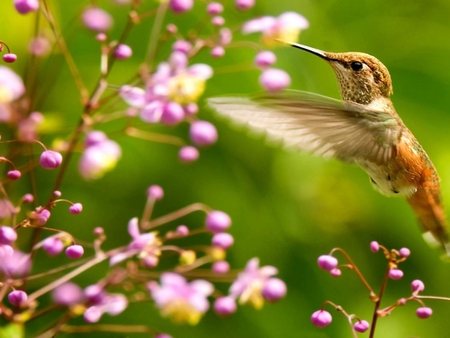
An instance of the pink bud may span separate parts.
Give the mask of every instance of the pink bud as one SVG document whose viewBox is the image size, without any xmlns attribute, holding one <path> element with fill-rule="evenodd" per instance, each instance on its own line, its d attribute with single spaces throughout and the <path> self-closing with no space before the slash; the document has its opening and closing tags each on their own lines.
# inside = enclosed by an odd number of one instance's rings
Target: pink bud
<svg viewBox="0 0 450 338">
<path fill-rule="evenodd" d="M 363 320 L 356 322 L 353 327 L 355 331 L 362 333 L 367 331 L 369 327 L 370 326 L 368 322 L 364 320 Z"/>
<path fill-rule="evenodd" d="M 260 83 L 264 89 L 270 92 L 276 92 L 286 88 L 290 85 L 291 81 L 290 76 L 284 71 L 280 69 L 273 68 L 269 68 L 264 70 L 261 75 L 259 79 Z"/>
<path fill-rule="evenodd" d="M 254 7 L 255 3 L 255 0 L 236 0 L 235 5 L 237 9 L 242 10 L 246 10 L 251 8 Z"/>
<path fill-rule="evenodd" d="M 423 282 L 422 281 L 417 279 L 418 280 L 414 280 L 411 284 L 411 288 L 413 292 L 421 292 L 423 291 L 425 287 Z"/>
<path fill-rule="evenodd" d="M 226 316 L 231 314 L 235 312 L 237 308 L 236 302 L 233 297 L 228 296 L 226 297 L 221 297 L 217 299 L 214 303 L 214 311 L 218 314 L 222 316 Z"/>
<path fill-rule="evenodd" d="M 83 22 L 86 27 L 94 31 L 103 32 L 108 30 L 112 27 L 113 23 L 113 19 L 110 14 L 102 9 L 98 8 L 89 8 L 83 12 L 82 17 Z"/>
<path fill-rule="evenodd" d="M 67 248 L 65 252 L 67 257 L 73 259 L 77 259 L 83 256 L 84 252 L 84 250 L 82 246 L 80 245 L 72 245 L 68 247 Z"/>
<path fill-rule="evenodd" d="M 230 270 L 230 266 L 228 262 L 223 260 L 222 261 L 218 261 L 214 262 L 212 267 L 212 271 L 217 274 L 222 274 L 226 273 Z"/>
<path fill-rule="evenodd" d="M 421 319 L 425 319 L 431 316 L 433 312 L 431 308 L 427 307 L 421 307 L 417 309 L 416 312 L 417 317 Z"/>
<path fill-rule="evenodd" d="M 314 312 L 311 317 L 311 320 L 314 325 L 318 327 L 325 327 L 329 325 L 332 321 L 332 317 L 330 313 L 324 310 L 319 310 L 315 312 Z"/>
<path fill-rule="evenodd" d="M 205 121 L 197 121 L 192 123 L 189 131 L 191 140 L 195 145 L 202 146 L 208 146 L 216 142 L 218 137 L 217 131 L 213 124 L 209 122 Z"/>
<path fill-rule="evenodd" d="M 231 247 L 234 243 L 234 239 L 232 235 L 228 233 L 222 232 L 221 233 L 217 233 L 213 236 L 212 241 L 213 246 L 219 247 L 225 250 L 226 250 Z"/>
<path fill-rule="evenodd" d="M 11 304 L 15 306 L 19 306 L 27 300 L 27 295 L 24 291 L 20 290 L 15 290 L 8 294 L 8 299 Z"/>
<path fill-rule="evenodd" d="M 216 46 L 212 48 L 211 52 L 211 56 L 218 58 L 222 57 L 225 53 L 225 49 L 221 46 Z"/>
<path fill-rule="evenodd" d="M 185 12 L 191 10 L 194 4 L 194 1 L 192 0 L 170 0 L 169 2 L 169 6 L 171 10 L 175 13 L 180 14 Z"/>
<path fill-rule="evenodd" d="M 46 150 L 41 154 L 40 159 L 40 165 L 45 169 L 51 170 L 56 168 L 59 167 L 62 162 L 63 159 L 61 154 L 55 151 L 50 150 Z"/>
<path fill-rule="evenodd" d="M 17 170 L 12 170 L 7 172 L 7 177 L 11 180 L 16 180 L 20 178 L 21 176 L 21 172 Z"/>
<path fill-rule="evenodd" d="M 400 255 L 405 258 L 409 256 L 411 252 L 410 251 L 408 248 L 401 248 L 399 251 Z"/>
<path fill-rule="evenodd" d="M 208 14 L 213 15 L 217 15 L 223 12 L 223 6 L 221 3 L 217 2 L 213 2 L 208 4 L 207 9 Z"/>
<path fill-rule="evenodd" d="M 394 268 L 389 270 L 388 275 L 391 279 L 396 280 L 398 280 L 402 278 L 404 274 L 403 271 L 396 268 Z"/>
<path fill-rule="evenodd" d="M 6 53 L 8 54 L 4 54 L 3 57 L 4 62 L 10 63 L 14 63 L 17 59 L 17 55 L 12 53 Z"/>
<path fill-rule="evenodd" d="M 21 14 L 25 14 L 38 10 L 39 6 L 39 0 L 14 0 L 14 6 L 17 11 Z"/>
<path fill-rule="evenodd" d="M 273 52 L 269 51 L 264 51 L 259 53 L 258 53 L 255 58 L 255 63 L 258 67 L 265 68 L 270 66 L 276 62 L 276 56 Z"/>
<path fill-rule="evenodd" d="M 262 295 L 264 299 L 270 302 L 274 302 L 277 301 L 285 296 L 287 291 L 286 285 L 281 279 L 275 278 L 269 278 L 264 284 L 262 291 Z"/>
<path fill-rule="evenodd" d="M 147 191 L 147 195 L 155 200 L 159 200 L 163 198 L 164 196 L 164 191 L 161 186 L 157 185 L 153 185 L 149 187 Z"/>
<path fill-rule="evenodd" d="M 376 241 L 372 241 L 370 244 L 370 248 L 372 252 L 376 252 L 379 251 L 379 247 L 380 249 L 378 242 Z"/>
<path fill-rule="evenodd" d="M 231 225 L 231 219 L 228 214 L 225 213 L 221 211 L 211 211 L 207 216 L 205 224 L 207 229 L 210 231 L 215 232 L 215 233 L 224 231 L 230 227 Z"/>
<path fill-rule="evenodd" d="M 82 212 L 83 207 L 81 203 L 76 203 L 74 204 L 69 207 L 69 212 L 72 214 L 78 214 Z"/>
<path fill-rule="evenodd" d="M 330 271 L 336 268 L 338 264 L 338 260 L 334 257 L 330 255 L 321 255 L 318 259 L 318 263 L 319 267 L 325 270 Z"/>
<path fill-rule="evenodd" d="M 132 51 L 131 47 L 125 44 L 119 44 L 114 51 L 114 57 L 119 60 L 123 60 L 128 58 L 132 56 Z"/>
</svg>

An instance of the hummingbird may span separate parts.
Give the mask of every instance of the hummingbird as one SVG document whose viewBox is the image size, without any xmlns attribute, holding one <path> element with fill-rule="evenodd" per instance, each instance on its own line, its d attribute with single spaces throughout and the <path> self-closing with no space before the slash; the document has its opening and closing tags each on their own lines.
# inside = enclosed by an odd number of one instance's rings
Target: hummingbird
<svg viewBox="0 0 450 338">
<path fill-rule="evenodd" d="M 411 206 L 423 227 L 425 240 L 442 246 L 450 256 L 445 214 L 440 193 L 440 181 L 437 171 L 426 152 L 396 112 L 390 98 L 393 93 L 392 81 L 388 69 L 375 57 L 365 53 L 356 52 L 332 53 L 296 43 L 284 42 L 289 45 L 317 56 L 326 61 L 335 72 L 343 101 L 303 91 L 286 90 L 276 93 L 261 93 L 248 97 L 217 97 L 208 99 L 208 106 L 237 124 L 246 124 L 253 130 L 265 132 L 269 139 L 280 140 L 286 146 L 308 151 L 326 158 L 332 157 L 359 166 L 367 173 L 374 188 L 386 196 L 403 196 Z"/>
</svg>

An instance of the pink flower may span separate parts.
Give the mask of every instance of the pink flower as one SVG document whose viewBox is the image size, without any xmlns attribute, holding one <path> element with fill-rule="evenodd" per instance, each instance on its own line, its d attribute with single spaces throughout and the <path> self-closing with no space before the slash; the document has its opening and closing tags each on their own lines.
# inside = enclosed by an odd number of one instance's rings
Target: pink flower
<svg viewBox="0 0 450 338">
<path fill-rule="evenodd" d="M 128 305 L 128 300 L 124 295 L 120 294 L 110 294 L 105 291 L 100 287 L 97 288 L 98 291 L 94 297 L 90 294 L 90 290 L 91 290 L 98 285 L 91 285 L 85 289 L 85 295 L 88 299 L 93 305 L 89 307 L 85 310 L 84 316 L 85 322 L 93 323 L 99 321 L 101 317 L 105 312 L 112 316 L 117 315 L 124 311 Z"/>
<path fill-rule="evenodd" d="M 9 68 L 5 66 L 0 66 L 0 104 L 4 103 L 8 103 L 17 99 L 22 96 L 25 92 L 25 88 L 24 84 L 22 80 L 14 71 Z"/>
<path fill-rule="evenodd" d="M 86 179 L 96 179 L 100 178 L 108 171 L 112 170 L 116 165 L 121 155 L 121 148 L 115 141 L 109 140 L 103 132 L 95 131 L 88 134 L 86 138 L 86 148 L 81 157 L 79 164 L 79 170 L 81 175 Z M 90 137 L 92 133 L 94 137 Z"/>
<path fill-rule="evenodd" d="M 269 46 L 273 46 L 277 43 L 275 39 L 278 39 L 291 42 L 296 42 L 300 33 L 300 31 L 309 27 L 309 23 L 306 18 L 301 15 L 294 12 L 287 12 L 282 14 L 277 18 L 270 16 L 264 16 L 247 22 L 243 25 L 242 30 L 243 34 L 247 34 L 257 32 L 262 32 L 262 39 L 263 43 Z"/>
<path fill-rule="evenodd" d="M 264 300 L 262 292 L 268 281 L 270 281 L 272 276 L 276 275 L 278 271 L 274 266 L 267 266 L 259 267 L 259 258 L 252 258 L 247 264 L 245 270 L 238 274 L 237 279 L 232 284 L 229 291 L 230 295 L 235 298 L 239 298 L 239 302 L 242 304 L 249 303 L 258 309 L 262 307 Z"/>
<path fill-rule="evenodd" d="M 214 290 L 213 285 L 205 280 L 195 280 L 189 283 L 184 277 L 175 273 L 168 272 L 162 274 L 160 278 L 160 284 L 153 282 L 149 283 L 149 289 L 152 297 L 157 305 L 161 310 L 163 316 L 167 316 L 177 323 L 188 323 L 192 325 L 197 324 L 201 317 L 209 308 L 209 303 L 207 298 Z"/>
<path fill-rule="evenodd" d="M 132 238 L 132 240 L 125 251 L 116 254 L 111 257 L 110 262 L 111 266 L 123 261 L 136 255 L 140 258 L 145 265 L 150 268 L 155 267 L 158 263 L 160 252 L 161 240 L 156 236 L 157 232 L 144 233 L 140 233 L 139 226 L 137 218 L 132 218 L 128 224 L 128 232 Z"/>
</svg>

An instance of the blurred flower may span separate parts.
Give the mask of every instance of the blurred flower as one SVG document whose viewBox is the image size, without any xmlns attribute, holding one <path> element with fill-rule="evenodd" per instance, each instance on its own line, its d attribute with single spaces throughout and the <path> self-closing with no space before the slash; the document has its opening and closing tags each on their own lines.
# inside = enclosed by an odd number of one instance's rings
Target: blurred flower
<svg viewBox="0 0 450 338">
<path fill-rule="evenodd" d="M 195 64 L 188 67 L 188 58 L 185 53 L 185 47 L 181 42 L 175 46 L 168 62 L 163 62 L 159 64 L 156 71 L 148 80 L 146 90 L 139 88 L 126 85 L 121 87 L 119 94 L 129 105 L 140 110 L 140 115 L 143 120 L 150 123 L 157 123 L 161 121 L 167 124 L 175 124 L 181 121 L 184 117 L 184 110 L 181 109 L 181 105 L 188 105 L 196 102 L 203 93 L 205 88 L 205 81 L 212 76 L 213 70 L 209 65 L 203 64 Z"/>
<path fill-rule="evenodd" d="M 85 321 L 91 323 L 98 322 L 103 314 L 107 313 L 112 316 L 117 315 L 124 311 L 128 305 L 128 300 L 124 295 L 120 294 L 110 294 L 105 291 L 99 285 L 98 288 L 99 292 L 95 294 L 95 298 L 92 294 L 89 294 L 89 291 L 93 289 L 92 287 L 98 287 L 96 285 L 91 286 L 85 289 L 85 295 L 88 299 L 93 305 L 87 308 L 84 313 L 84 317 Z"/>
<path fill-rule="evenodd" d="M 51 44 L 49 40 L 46 38 L 42 36 L 38 36 L 32 39 L 31 39 L 28 46 L 28 51 L 29 49 L 30 53 L 38 57 L 41 57 L 46 55 L 50 52 L 51 48 Z"/>
<path fill-rule="evenodd" d="M 53 236 L 47 238 L 43 240 L 42 245 L 43 250 L 49 255 L 52 256 L 56 255 L 62 252 L 64 248 L 64 244 L 62 240 L 57 237 Z"/>
<path fill-rule="evenodd" d="M 9 217 L 16 213 L 16 210 L 12 203 L 7 199 L 1 198 L 0 199 L 0 219 L 8 218 Z"/>
<path fill-rule="evenodd" d="M 178 154 L 179 158 L 182 162 L 187 163 L 195 161 L 199 158 L 199 153 L 198 149 L 192 146 L 185 146 L 181 148 Z"/>
<path fill-rule="evenodd" d="M 213 263 L 212 270 L 214 273 L 221 274 L 227 273 L 230 269 L 230 266 L 228 262 L 224 260 L 220 260 Z"/>
<path fill-rule="evenodd" d="M 17 238 L 17 234 L 15 230 L 11 227 L 7 226 L 0 226 L 0 244 L 3 244 L 10 245 L 14 242 L 15 242 Z"/>
<path fill-rule="evenodd" d="M 246 10 L 251 8 L 254 7 L 255 3 L 255 0 L 236 0 L 235 3 L 236 8 L 240 10 Z"/>
<path fill-rule="evenodd" d="M 0 104 L 12 102 L 22 96 L 25 92 L 25 88 L 24 84 L 22 80 L 14 71 L 9 68 L 5 66 L 0 66 Z M 1 122 L 5 122 L 5 120 L 1 118 Z"/>
<path fill-rule="evenodd" d="M 138 220 L 137 218 L 132 218 L 128 224 L 128 232 L 132 238 L 132 240 L 125 251 L 113 255 L 110 259 L 110 265 L 114 265 L 136 255 L 147 267 L 152 268 L 158 264 L 160 252 L 161 240 L 157 236 L 157 232 L 144 233 L 140 233 L 139 229 Z"/>
<path fill-rule="evenodd" d="M 71 282 L 67 282 L 60 285 L 53 290 L 52 294 L 52 298 L 55 303 L 60 305 L 69 306 L 77 304 L 84 302 L 85 297 L 83 291 L 77 284 Z"/>
<path fill-rule="evenodd" d="M 83 12 L 82 16 L 82 20 L 85 26 L 90 29 L 95 31 L 102 32 L 109 30 L 113 24 L 113 19 L 109 13 L 102 9 L 98 8 L 88 8 Z"/>
<path fill-rule="evenodd" d="M 277 18 L 270 16 L 265 16 L 251 20 L 245 23 L 242 28 L 243 35 L 256 32 L 262 32 L 262 42 L 268 46 L 273 46 L 277 44 L 276 39 L 292 42 L 297 42 L 300 31 L 309 27 L 309 23 L 307 19 L 301 15 L 294 12 L 287 12 L 282 14 Z"/>
<path fill-rule="evenodd" d="M 191 10 L 194 4 L 194 0 L 169 0 L 169 6 L 171 10 L 175 13 L 180 14 L 185 12 Z"/>
<path fill-rule="evenodd" d="M 204 313 L 209 309 L 209 304 L 207 297 L 212 293 L 214 289 L 212 284 L 204 280 L 195 280 L 188 283 L 184 277 L 175 273 L 168 272 L 162 274 L 160 278 L 161 285 L 155 282 L 149 283 L 149 289 L 152 297 L 157 305 L 161 310 L 162 315 L 170 318 L 177 323 L 187 323 L 191 325 L 196 325 L 199 321 Z"/>
<path fill-rule="evenodd" d="M 0 248 L 0 272 L 8 277 L 24 277 L 28 274 L 31 267 L 31 262 L 30 255 L 17 250 L 3 244 Z"/>
<path fill-rule="evenodd" d="M 272 68 L 268 68 L 263 71 L 259 79 L 260 83 L 264 89 L 270 92 L 276 92 L 284 89 L 290 85 L 291 81 L 289 74 L 284 71 L 280 69 Z"/>
<path fill-rule="evenodd" d="M 14 6 L 17 11 L 21 14 L 25 14 L 38 10 L 39 6 L 39 0 L 14 0 Z"/>
<path fill-rule="evenodd" d="M 258 53 L 255 58 L 255 64 L 259 67 L 264 69 L 270 66 L 276 62 L 276 56 L 273 52 L 269 51 L 263 51 L 259 53 Z"/>
<path fill-rule="evenodd" d="M 121 156 L 121 148 L 116 142 L 109 139 L 106 136 L 103 132 L 93 131 L 87 135 L 85 143 L 86 147 L 81 157 L 79 164 L 79 170 L 81 175 L 86 179 L 97 179 L 102 177 L 106 172 L 111 170 L 116 166 L 117 162 Z"/>
<path fill-rule="evenodd" d="M 44 116 L 39 112 L 32 112 L 28 117 L 19 122 L 17 133 L 17 136 L 19 140 L 27 142 L 32 142 L 38 139 L 38 129 L 40 125 L 44 122 Z"/>
<path fill-rule="evenodd" d="M 221 13 L 222 13 L 224 8 L 222 4 L 218 2 L 212 2 L 208 4 L 207 9 L 208 14 L 213 15 L 211 16 L 217 15 Z"/>
<path fill-rule="evenodd" d="M 262 291 L 271 276 L 275 275 L 279 272 L 274 266 L 267 266 L 259 267 L 259 258 L 253 258 L 248 262 L 244 271 L 238 274 L 237 279 L 232 284 L 229 292 L 231 297 L 238 298 L 241 304 L 249 303 L 259 310 L 263 305 L 264 301 Z"/>
</svg>

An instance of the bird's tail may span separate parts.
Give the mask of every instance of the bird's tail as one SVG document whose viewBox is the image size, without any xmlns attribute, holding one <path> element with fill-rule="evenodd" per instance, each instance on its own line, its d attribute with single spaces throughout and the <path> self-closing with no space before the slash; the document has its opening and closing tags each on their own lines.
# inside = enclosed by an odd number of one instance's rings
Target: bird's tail
<svg viewBox="0 0 450 338">
<path fill-rule="evenodd" d="M 418 217 L 420 222 L 423 227 L 424 231 L 423 235 L 426 241 L 433 245 L 434 244 L 442 247 L 446 251 L 447 257 L 450 257 L 450 249 L 449 236 L 446 225 L 446 218 L 443 206 L 440 198 L 439 193 L 434 194 L 434 193 L 423 188 L 419 188 L 417 192 L 410 196 L 407 200 L 415 212 Z"/>
</svg>

